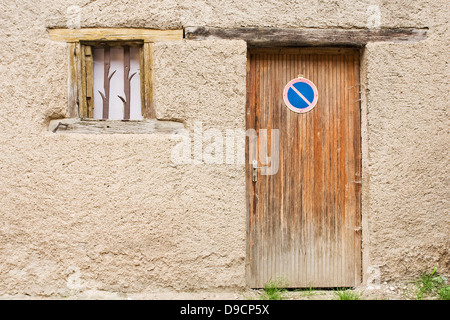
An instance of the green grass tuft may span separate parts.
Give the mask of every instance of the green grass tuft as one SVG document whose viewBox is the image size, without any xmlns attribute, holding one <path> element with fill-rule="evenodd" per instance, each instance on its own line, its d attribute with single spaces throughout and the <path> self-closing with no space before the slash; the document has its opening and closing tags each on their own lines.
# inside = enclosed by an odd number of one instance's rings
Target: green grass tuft
<svg viewBox="0 0 450 320">
<path fill-rule="evenodd" d="M 295 290 L 301 292 L 302 295 L 305 296 L 312 296 L 318 294 L 317 291 L 314 290 L 311 284 L 310 284 L 308 288 Z"/>
<path fill-rule="evenodd" d="M 450 300 L 450 286 L 446 286 L 438 290 L 438 294 L 441 300 Z"/>
<path fill-rule="evenodd" d="M 276 280 L 271 280 L 266 283 L 264 287 L 264 291 L 260 298 L 262 299 L 260 300 L 282 300 L 283 298 L 283 294 L 286 292 L 287 282 L 280 278 Z"/>
<path fill-rule="evenodd" d="M 449 300 L 450 292 L 450 286 L 446 284 L 448 280 L 437 272 L 437 268 L 434 268 L 431 273 L 424 272 L 419 278 L 416 282 L 416 300 L 422 300 L 425 298 L 436 297 L 436 296 L 443 300 Z"/>
<path fill-rule="evenodd" d="M 335 292 L 335 297 L 336 295 L 337 300 L 360 300 L 361 296 L 358 292 L 355 292 L 350 290 L 346 290 L 340 291 L 339 290 Z"/>
</svg>

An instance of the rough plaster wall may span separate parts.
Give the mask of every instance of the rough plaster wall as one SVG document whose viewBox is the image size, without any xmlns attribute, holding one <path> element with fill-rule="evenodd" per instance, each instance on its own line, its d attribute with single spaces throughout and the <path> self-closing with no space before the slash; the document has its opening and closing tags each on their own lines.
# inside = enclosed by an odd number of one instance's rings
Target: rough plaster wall
<svg viewBox="0 0 450 320">
<path fill-rule="evenodd" d="M 67 6 L 78 5 L 81 9 L 81 27 L 106 27 L 121 26 L 159 28 L 180 28 L 186 26 L 204 26 L 229 27 L 254 26 L 283 27 L 314 27 L 323 28 L 327 27 L 360 28 L 367 27 L 367 16 L 372 12 L 369 6 L 378 6 L 382 15 L 381 22 L 383 26 L 396 27 L 419 27 L 426 26 L 432 0 L 426 1 L 417 1 L 367 0 L 360 1 L 348 0 L 260 0 L 256 1 L 236 0 L 225 1 L 221 0 L 206 1 L 198 0 L 181 1 L 173 0 L 160 0 L 156 1 L 140 0 L 133 1 L 131 6 L 128 0 L 77 0 L 56 2 L 49 7 L 51 14 L 46 15 L 46 24 L 65 27 Z"/>
<path fill-rule="evenodd" d="M 67 84 L 66 44 L 49 41 L 46 27 L 66 27 L 68 6 L 80 6 L 80 27 L 148 27 L 161 29 L 203 25 L 226 27 L 253 26 L 362 28 L 366 26 L 369 6 L 378 4 L 381 14 L 381 27 L 429 27 L 429 40 L 414 44 L 369 44 L 365 52 L 368 152 L 365 159 L 370 178 L 366 181 L 365 234 L 366 266 L 380 267 L 383 280 L 406 278 L 436 264 L 449 274 L 448 113 L 448 18 L 450 14 L 446 1 L 280 1 L 133 1 L 51 1 L 0 1 L 0 75 L 0 294 L 23 293 L 33 295 L 69 294 L 74 291 L 92 289 L 135 292 L 162 288 L 185 289 L 240 287 L 244 285 L 245 223 L 244 172 L 241 166 L 174 165 L 169 161 L 171 148 L 176 143 L 165 135 L 54 135 L 46 131 L 48 119 L 65 117 Z M 245 81 L 245 45 L 241 41 L 184 42 L 155 44 L 155 104 L 159 118 L 183 120 L 190 131 L 199 119 L 205 127 L 224 129 L 244 127 Z"/>
<path fill-rule="evenodd" d="M 449 201 L 450 197 L 449 180 L 450 173 L 449 134 L 450 120 L 449 115 L 450 99 L 449 62 L 450 34 L 448 29 L 450 12 L 448 4 L 440 6 L 437 0 L 426 9 L 436 13 L 427 17 L 427 25 L 430 29 L 427 41 L 411 44 L 369 44 L 366 49 L 365 66 L 367 73 L 368 126 L 369 170 L 370 177 L 368 214 L 370 262 L 372 266 L 379 268 L 382 281 L 410 279 L 425 271 L 430 271 L 436 266 L 442 273 L 450 275 L 450 218 Z"/>
</svg>

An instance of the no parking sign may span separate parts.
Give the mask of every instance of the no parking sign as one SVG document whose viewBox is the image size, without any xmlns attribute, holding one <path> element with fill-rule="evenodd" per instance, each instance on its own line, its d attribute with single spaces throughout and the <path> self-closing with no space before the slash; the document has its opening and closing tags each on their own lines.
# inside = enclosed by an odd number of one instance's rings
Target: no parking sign
<svg viewBox="0 0 450 320">
<path fill-rule="evenodd" d="M 310 80 L 300 77 L 290 81 L 285 87 L 283 94 L 284 101 L 287 107 L 294 112 L 301 113 L 307 112 L 314 108 L 317 102 L 318 98 L 318 92 L 316 86 Z"/>
</svg>

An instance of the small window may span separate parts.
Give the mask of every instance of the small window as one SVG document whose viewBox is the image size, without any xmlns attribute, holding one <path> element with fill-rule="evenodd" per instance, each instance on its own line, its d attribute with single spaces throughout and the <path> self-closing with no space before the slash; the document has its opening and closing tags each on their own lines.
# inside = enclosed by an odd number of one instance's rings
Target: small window
<svg viewBox="0 0 450 320">
<path fill-rule="evenodd" d="M 68 43 L 69 62 L 68 117 L 73 118 L 101 120 L 138 120 L 155 118 L 155 113 L 153 109 L 153 43 L 159 41 L 178 41 L 183 39 L 183 30 L 164 30 L 115 28 L 107 29 L 85 28 L 87 29 L 49 29 L 50 39 L 57 41 L 64 41 Z"/>
<path fill-rule="evenodd" d="M 85 114 L 82 115 L 83 118 L 89 118 L 107 120 L 142 120 L 144 112 L 141 108 L 145 105 L 144 98 L 145 96 L 141 86 L 144 82 L 141 78 L 142 52 L 142 44 L 136 43 L 99 43 L 97 44 L 83 44 L 84 50 L 84 58 L 86 85 L 86 105 Z"/>
<path fill-rule="evenodd" d="M 142 120 L 144 116 L 151 117 L 152 112 L 146 108 L 151 108 L 151 87 L 145 88 L 146 78 L 151 76 L 151 67 L 147 66 L 149 72 L 145 72 L 144 42 L 129 42 L 111 41 L 109 42 L 80 42 L 80 49 L 81 53 L 80 60 L 80 74 L 81 90 L 78 94 L 78 113 L 80 118 L 85 119 L 110 120 Z M 147 62 L 151 63 L 151 57 L 147 57 Z"/>
</svg>

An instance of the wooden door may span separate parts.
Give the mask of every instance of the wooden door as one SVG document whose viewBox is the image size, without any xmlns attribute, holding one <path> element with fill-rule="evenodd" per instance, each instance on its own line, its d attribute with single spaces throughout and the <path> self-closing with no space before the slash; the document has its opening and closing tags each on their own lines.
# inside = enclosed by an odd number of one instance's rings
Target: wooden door
<svg viewBox="0 0 450 320">
<path fill-rule="evenodd" d="M 360 215 L 361 169 L 359 67 L 359 51 L 351 49 L 249 49 L 247 69 L 247 129 L 256 129 L 258 140 L 249 139 L 247 147 L 247 203 L 248 207 L 247 252 L 247 282 L 250 287 L 262 288 L 267 281 L 283 278 L 289 287 L 350 287 L 359 283 L 361 276 L 361 220 Z M 293 112 L 286 107 L 283 100 L 283 90 L 285 85 L 300 74 L 315 83 L 318 90 L 318 101 L 315 108 L 303 114 Z M 278 129 L 279 141 L 278 170 L 275 174 L 263 175 L 259 168 L 256 182 L 252 182 L 252 170 L 251 161 L 259 158 L 254 144 L 261 143 L 261 129 L 267 129 L 268 146 L 276 141 L 273 129 Z M 263 162 L 260 157 L 257 165 L 264 166 Z"/>
</svg>

